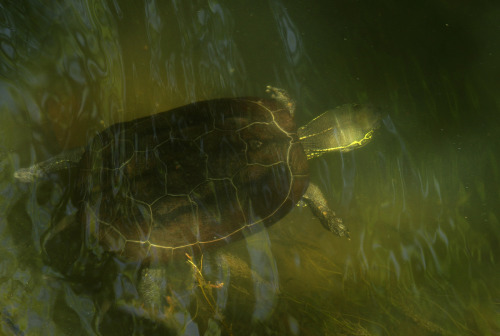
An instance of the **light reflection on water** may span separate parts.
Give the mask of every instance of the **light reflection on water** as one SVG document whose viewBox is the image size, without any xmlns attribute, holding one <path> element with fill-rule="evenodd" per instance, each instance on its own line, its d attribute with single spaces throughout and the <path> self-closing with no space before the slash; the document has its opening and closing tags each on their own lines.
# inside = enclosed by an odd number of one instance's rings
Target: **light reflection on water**
<svg viewBox="0 0 500 336">
<path fill-rule="evenodd" d="M 447 8 L 445 3 L 427 9 L 415 8 L 415 16 L 386 0 L 375 9 L 366 6 L 318 7 L 272 1 L 247 8 L 219 1 L 120 4 L 119 2 L 73 2 L 43 7 L 34 3 L 1 5 L 0 34 L 0 134 L 2 159 L 0 169 L 0 326 L 6 334 L 72 334 L 76 331 L 109 334 L 150 333 L 157 323 L 185 334 L 209 333 L 240 334 L 250 326 L 258 334 L 361 334 L 370 335 L 417 334 L 421 335 L 490 334 L 499 333 L 500 272 L 497 261 L 500 232 L 498 220 L 498 135 L 498 86 L 492 79 L 498 66 L 489 55 L 495 48 L 482 37 L 492 21 L 488 13 L 500 13 L 497 7 L 479 13 L 476 21 L 465 15 L 467 7 Z M 311 162 L 312 179 L 322 185 L 328 199 L 350 228 L 351 242 L 328 235 L 307 208 L 298 208 L 273 227 L 216 251 L 210 252 L 188 264 L 186 259 L 168 266 L 165 275 L 167 309 L 153 324 L 124 316 L 123 311 L 140 307 L 127 304 L 136 297 L 135 272 L 117 261 L 112 267 L 119 275 L 113 279 L 111 267 L 102 277 L 106 290 L 94 295 L 76 281 L 65 279 L 45 263 L 41 242 L 51 224 L 76 211 L 65 201 L 65 180 L 24 185 L 13 180 L 13 171 L 55 155 L 62 149 L 80 145 L 105 126 L 203 99 L 249 95 L 263 96 L 266 83 L 286 88 L 297 101 L 297 118 L 300 125 L 329 108 L 352 101 L 380 103 L 386 113 L 383 125 L 372 144 L 357 151 L 323 157 Z M 411 24 L 424 12 L 429 25 L 415 31 Z M 121 308 L 102 314 L 114 302 Z M 408 25 L 395 17 L 406 17 Z"/>
</svg>

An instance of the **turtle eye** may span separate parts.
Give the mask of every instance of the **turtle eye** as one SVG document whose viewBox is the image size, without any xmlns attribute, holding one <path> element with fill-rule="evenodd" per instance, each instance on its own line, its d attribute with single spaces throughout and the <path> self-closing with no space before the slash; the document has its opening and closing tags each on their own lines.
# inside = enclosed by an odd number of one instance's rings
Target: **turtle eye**
<svg viewBox="0 0 500 336">
<path fill-rule="evenodd" d="M 248 144 L 251 150 L 258 150 L 263 144 L 264 143 L 260 141 L 255 139 L 251 139 Z"/>
</svg>

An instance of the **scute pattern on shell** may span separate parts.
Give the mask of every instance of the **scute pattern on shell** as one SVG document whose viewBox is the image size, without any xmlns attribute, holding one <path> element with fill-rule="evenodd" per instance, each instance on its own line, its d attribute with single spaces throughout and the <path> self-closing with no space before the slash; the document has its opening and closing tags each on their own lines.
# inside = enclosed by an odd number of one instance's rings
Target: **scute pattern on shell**
<svg viewBox="0 0 500 336">
<path fill-rule="evenodd" d="M 204 247 L 224 244 L 277 221 L 289 212 L 302 196 L 308 186 L 308 171 L 307 158 L 299 141 L 294 120 L 285 106 L 273 99 L 235 98 L 203 101 L 151 116 L 114 125 L 100 133 L 90 142 L 80 162 L 78 196 L 83 202 L 79 214 L 85 226 L 86 244 L 117 253 L 130 260 L 142 260 L 146 258 L 162 261 L 177 253 L 193 252 Z"/>
</svg>

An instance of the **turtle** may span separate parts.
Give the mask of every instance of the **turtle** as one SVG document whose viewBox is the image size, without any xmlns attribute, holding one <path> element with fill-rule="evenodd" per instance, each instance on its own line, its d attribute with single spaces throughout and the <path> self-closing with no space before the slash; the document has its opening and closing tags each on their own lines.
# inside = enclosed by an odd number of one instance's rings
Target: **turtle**
<svg viewBox="0 0 500 336">
<path fill-rule="evenodd" d="M 112 125 L 94 136 L 86 146 L 25 169 L 18 170 L 14 175 L 21 181 L 28 182 L 61 170 L 72 170 L 73 191 L 71 198 L 78 210 L 77 219 L 86 247 L 98 254 L 111 253 L 129 261 L 161 263 L 184 254 L 224 245 L 279 221 L 301 201 L 307 205 L 325 228 L 338 236 L 349 238 L 349 231 L 334 211 L 329 208 L 320 188 L 309 180 L 308 160 L 333 151 L 347 151 L 364 146 L 371 140 L 380 120 L 377 109 L 369 105 L 347 104 L 325 112 L 300 128 L 295 125 L 295 103 L 283 89 L 267 86 L 268 98 L 249 97 L 213 99 L 197 102 L 154 115 Z"/>
<path fill-rule="evenodd" d="M 20 182 L 31 182 L 60 173 L 69 173 L 69 196 L 77 214 L 69 220 L 62 220 L 54 225 L 44 237 L 44 250 L 62 260 L 59 265 L 67 273 L 74 273 L 81 265 L 98 263 L 110 255 L 128 263 L 137 264 L 149 270 L 185 255 L 196 255 L 210 248 L 216 248 L 245 237 L 283 219 L 298 203 L 306 203 L 324 228 L 338 236 L 349 238 L 349 230 L 330 207 L 320 188 L 309 177 L 309 160 L 333 151 L 349 151 L 363 146 L 370 142 L 381 120 L 378 109 L 370 105 L 346 104 L 325 112 L 298 129 L 295 122 L 295 103 L 284 89 L 267 86 L 268 97 L 247 97 L 223 98 L 201 101 L 149 116 L 114 124 L 95 135 L 85 147 L 74 149 L 28 168 L 17 170 L 14 175 Z M 141 295 L 156 303 L 159 296 L 154 273 L 141 272 Z M 52 251 L 54 246 L 69 243 L 74 248 Z M 78 254 L 76 261 L 71 254 Z M 79 236 L 79 244 L 73 241 Z"/>
</svg>

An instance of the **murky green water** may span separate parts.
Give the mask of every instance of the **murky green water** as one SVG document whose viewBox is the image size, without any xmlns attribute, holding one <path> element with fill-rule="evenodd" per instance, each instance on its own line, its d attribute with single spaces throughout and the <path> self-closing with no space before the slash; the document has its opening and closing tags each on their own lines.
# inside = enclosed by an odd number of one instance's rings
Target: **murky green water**
<svg viewBox="0 0 500 336">
<path fill-rule="evenodd" d="M 500 100 L 500 5 L 492 1 L 471 2 L 463 1 L 250 1 L 134 1 L 75 1 L 48 5 L 33 1 L 2 1 L 0 7 L 0 330 L 6 335 L 113 335 L 138 334 L 331 335 L 494 335 L 500 334 L 500 277 L 499 169 Z M 307 209 L 298 207 L 269 229 L 223 248 L 193 259 L 194 267 L 185 259 L 165 267 L 165 304 L 154 318 L 144 319 L 127 304 L 136 299 L 136 272 L 128 266 L 116 263 L 85 280 L 66 277 L 46 263 L 41 244 L 51 225 L 76 211 L 66 200 L 66 181 L 61 178 L 24 185 L 13 178 L 14 171 L 84 143 L 98 131 L 114 123 L 156 113 L 191 102 L 218 97 L 263 96 L 266 84 L 285 88 L 297 102 L 296 119 L 300 125 L 328 109 L 349 102 L 374 103 L 384 110 L 384 122 L 371 145 L 346 154 L 333 154 L 311 161 L 312 179 L 322 187 L 330 203 L 351 230 L 350 242 L 327 233 Z"/>
</svg>

